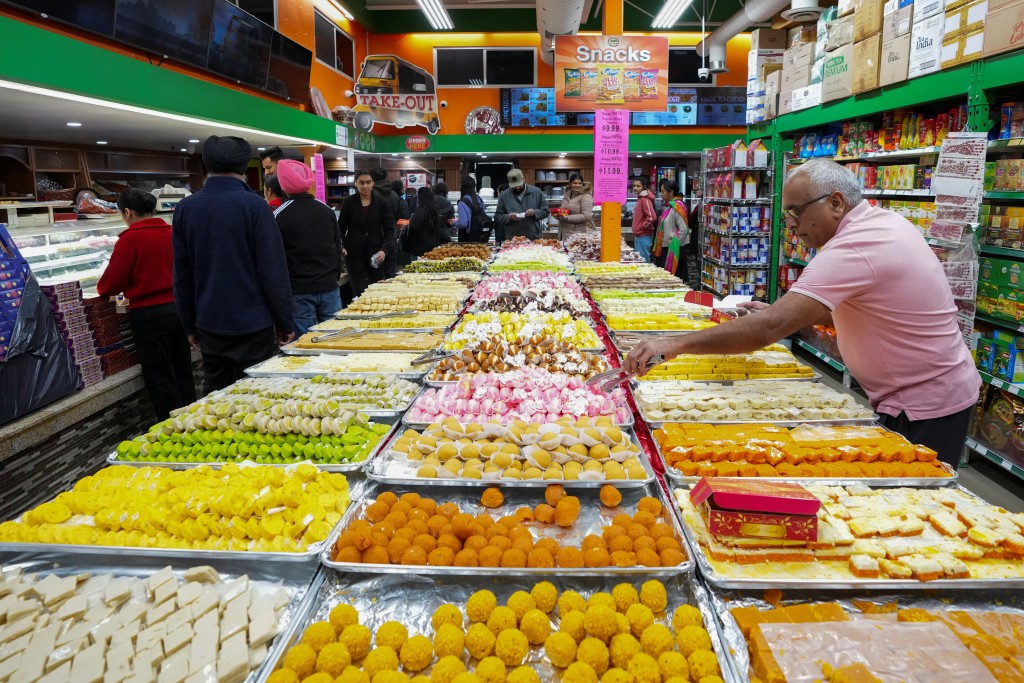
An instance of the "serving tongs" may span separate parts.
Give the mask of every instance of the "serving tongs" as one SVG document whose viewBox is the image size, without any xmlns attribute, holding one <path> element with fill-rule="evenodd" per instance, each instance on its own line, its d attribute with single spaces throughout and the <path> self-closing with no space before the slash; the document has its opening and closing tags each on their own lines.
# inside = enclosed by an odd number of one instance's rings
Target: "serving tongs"
<svg viewBox="0 0 1024 683">
<path fill-rule="evenodd" d="M 311 338 L 311 342 L 318 343 L 324 340 L 352 336 L 365 332 L 365 329 L 356 327 L 358 328 L 350 328 L 332 331 Z"/>
<path fill-rule="evenodd" d="M 635 372 L 631 373 L 625 373 L 621 367 L 597 374 L 585 381 L 585 385 L 589 387 L 595 387 L 604 394 L 618 386 L 630 380 L 640 374 L 644 374 L 656 366 L 664 362 L 663 356 L 658 355 L 652 357 L 645 366 L 644 373 Z"/>
<path fill-rule="evenodd" d="M 417 366 L 431 363 L 455 357 L 460 354 L 454 353 L 449 353 L 434 355 L 434 349 L 423 354 L 410 362 L 410 366 Z"/>
<path fill-rule="evenodd" d="M 398 317 L 416 314 L 418 311 L 410 309 L 411 310 L 396 311 L 387 313 L 373 314 L 365 314 L 345 315 L 344 310 L 340 311 L 335 316 L 340 319 L 365 320 L 376 320 L 393 317 Z"/>
</svg>

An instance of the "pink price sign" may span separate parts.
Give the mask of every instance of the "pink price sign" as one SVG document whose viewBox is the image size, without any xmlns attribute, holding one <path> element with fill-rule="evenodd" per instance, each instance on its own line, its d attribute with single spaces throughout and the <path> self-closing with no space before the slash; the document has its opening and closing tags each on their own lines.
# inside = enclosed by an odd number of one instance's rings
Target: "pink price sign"
<svg viewBox="0 0 1024 683">
<path fill-rule="evenodd" d="M 594 140 L 595 144 L 594 153 L 595 161 L 594 199 L 597 204 L 608 202 L 625 203 L 626 197 L 628 170 L 629 128 L 630 112 L 619 109 L 600 109 L 595 112 Z"/>
<path fill-rule="evenodd" d="M 314 169 L 316 184 L 316 199 L 326 204 L 326 183 L 323 154 L 315 154 L 313 158 L 314 160 Z"/>
</svg>

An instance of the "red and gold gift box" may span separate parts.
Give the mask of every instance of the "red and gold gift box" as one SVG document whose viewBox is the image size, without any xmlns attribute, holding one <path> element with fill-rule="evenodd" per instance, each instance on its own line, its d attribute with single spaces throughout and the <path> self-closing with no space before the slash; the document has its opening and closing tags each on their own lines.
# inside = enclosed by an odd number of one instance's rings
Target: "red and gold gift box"
<svg viewBox="0 0 1024 683">
<path fill-rule="evenodd" d="M 797 541 L 817 541 L 817 514 L 821 502 L 799 484 L 702 478 L 690 491 L 691 501 L 701 511 L 710 532 L 717 538 L 731 537 L 756 538 Z"/>
</svg>

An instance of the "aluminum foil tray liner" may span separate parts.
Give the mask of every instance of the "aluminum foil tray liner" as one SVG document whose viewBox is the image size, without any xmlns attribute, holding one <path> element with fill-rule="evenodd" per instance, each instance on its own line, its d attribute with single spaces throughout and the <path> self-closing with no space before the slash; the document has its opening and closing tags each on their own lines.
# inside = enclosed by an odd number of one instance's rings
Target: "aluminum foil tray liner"
<svg viewBox="0 0 1024 683">
<path fill-rule="evenodd" d="M 433 639 L 432 613 L 443 604 L 454 604 L 464 611 L 466 601 L 476 591 L 486 589 L 494 592 L 499 605 L 504 605 L 514 591 L 530 591 L 540 580 L 550 580 L 560 592 L 571 589 L 580 592 L 585 598 L 599 591 L 610 592 L 620 581 L 631 583 L 639 590 L 645 578 L 581 577 L 514 577 L 473 576 L 454 579 L 413 574 L 364 576 L 327 571 L 326 579 L 317 588 L 311 608 L 282 651 L 298 641 L 304 628 L 315 621 L 326 621 L 332 608 L 341 603 L 349 604 L 359 611 L 360 622 L 374 632 L 386 621 L 398 621 L 407 628 L 410 636 L 421 634 Z M 656 616 L 656 622 L 671 627 L 671 614 L 679 605 L 692 604 L 700 610 L 717 656 L 723 679 L 730 683 L 739 683 L 720 637 L 707 590 L 693 576 L 676 574 L 662 579 L 669 597 L 666 611 Z M 542 646 L 531 646 L 524 663 L 534 669 L 542 681 L 559 682 L 562 673 L 547 660 Z M 465 652 L 462 660 L 470 671 L 474 670 L 477 662 Z M 273 662 L 262 671 L 262 681 L 279 666 L 279 662 Z M 558 630 L 559 620 L 556 608 L 550 616 L 552 632 Z M 427 668 L 422 674 L 429 676 L 432 668 Z"/>
<path fill-rule="evenodd" d="M 848 590 L 959 591 L 963 590 L 996 589 L 1008 590 L 1024 588 L 1024 562 L 992 560 L 980 560 L 969 563 L 969 568 L 980 576 L 970 578 L 921 581 L 915 579 L 901 580 L 885 578 L 858 578 L 849 573 L 847 563 L 842 561 L 822 562 L 780 562 L 769 564 L 738 564 L 713 561 L 705 553 L 694 530 L 703 526 L 703 522 L 689 500 L 688 494 L 679 489 L 686 502 L 680 511 L 681 522 L 693 557 L 701 574 L 710 586 L 717 589 L 790 589 L 843 591 Z M 937 533 L 927 527 L 923 535 L 898 537 L 914 546 L 930 547 L 938 540 Z"/>
<path fill-rule="evenodd" d="M 368 477 L 377 481 L 398 485 L 443 486 L 453 485 L 483 487 L 498 485 L 504 487 L 521 488 L 543 488 L 550 484 L 559 483 L 568 489 L 587 488 L 599 488 L 608 483 L 620 488 L 643 487 L 655 481 L 656 476 L 645 450 L 640 444 L 634 431 L 629 430 L 630 439 L 638 448 L 637 456 L 646 473 L 645 479 L 613 480 L 546 480 L 542 479 L 520 480 L 448 478 L 422 478 L 417 476 L 418 461 L 409 461 L 401 454 L 390 451 L 390 441 L 387 447 L 379 449 L 375 457 L 367 463 L 365 470 Z"/>
<path fill-rule="evenodd" d="M 766 601 L 762 593 L 747 591 L 723 591 L 709 589 L 712 612 L 716 615 L 720 638 L 739 680 L 749 680 L 751 670 L 748 646 L 738 625 L 730 610 L 742 607 L 753 607 L 764 610 L 796 604 L 838 603 L 853 619 L 859 618 L 889 622 L 896 620 L 895 609 L 918 608 L 933 611 L 963 610 L 1013 614 L 1024 618 L 1024 595 L 1017 591 L 987 590 L 964 592 L 938 592 L 934 595 L 919 592 L 861 591 L 853 597 L 827 590 L 790 590 L 783 593 L 781 601 L 774 604 Z M 935 659 L 939 670 L 938 676 L 930 678 L 911 678 L 906 670 L 889 672 L 872 670 L 887 682 L 899 680 L 929 680 L 935 683 L 977 683 L 994 680 L 987 669 L 952 669 L 951 650 L 962 644 L 956 637 Z M 822 637 L 820 643 L 822 649 L 841 649 L 840 643 L 826 643 Z M 805 631 L 811 639 L 825 629 L 809 628 Z M 814 678 L 801 678 L 794 676 L 788 680 L 808 683 Z M 882 614 L 867 614 L 871 611 L 878 611 Z"/>
<path fill-rule="evenodd" d="M 956 484 L 959 476 L 958 471 L 943 463 L 942 468 L 949 473 L 949 477 L 895 478 L 853 478 L 839 479 L 817 478 L 758 477 L 755 481 L 789 481 L 806 484 L 811 484 L 845 486 L 860 484 L 875 487 L 897 487 L 936 488 L 950 486 Z M 652 442 L 660 460 L 666 479 L 673 484 L 679 486 L 691 486 L 699 481 L 701 477 L 689 477 L 685 475 L 678 469 L 668 465 L 657 439 L 652 438 Z M 744 479 L 740 478 L 724 477 L 723 479 Z"/>
<path fill-rule="evenodd" d="M 433 497 L 438 503 L 453 502 L 464 512 L 475 515 L 487 512 L 496 519 L 513 514 L 521 507 L 533 508 L 544 501 L 543 490 L 521 488 L 503 488 L 504 504 L 495 509 L 485 509 L 480 502 L 481 489 L 452 485 L 445 490 L 432 491 L 421 486 L 398 486 L 368 483 L 359 501 L 353 496 L 351 505 L 331 535 L 321 554 L 321 563 L 330 568 L 350 572 L 377 573 L 418 573 L 426 575 L 551 576 L 561 575 L 577 577 L 639 575 L 666 576 L 691 572 L 694 566 L 692 553 L 679 526 L 679 519 L 673 512 L 662 487 L 656 482 L 641 488 L 621 489 L 622 501 L 618 508 L 602 507 L 597 489 L 576 489 L 570 493 L 580 498 L 581 510 L 575 523 L 568 528 L 530 523 L 529 527 L 536 537 L 551 536 L 562 544 L 580 547 L 585 536 L 592 534 L 601 535 L 604 526 L 610 525 L 615 515 L 624 512 L 634 515 L 639 498 L 646 496 L 657 498 L 665 507 L 662 520 L 672 526 L 688 558 L 682 564 L 671 567 L 650 567 L 548 568 L 450 567 L 352 563 L 338 562 L 333 559 L 333 548 L 340 534 L 353 522 L 364 517 L 364 511 L 383 491 L 391 491 L 399 496 L 407 492 L 415 492 L 426 497 Z"/>
<path fill-rule="evenodd" d="M 306 565 L 269 565 L 261 562 L 212 560 L 204 563 L 214 568 L 224 583 L 242 575 L 248 575 L 250 588 L 258 595 L 271 595 L 273 591 L 282 590 L 287 594 L 288 604 L 278 613 L 277 634 L 267 646 L 267 653 L 263 661 L 244 678 L 245 683 L 254 683 L 265 678 L 271 665 L 281 657 L 285 647 L 293 638 L 293 633 L 314 606 L 324 579 L 324 570 Z M 116 562 L 98 562 L 83 558 L 70 558 L 59 552 L 42 552 L 5 557 L 1 570 L 4 575 L 12 573 L 67 576 L 86 573 L 94 576 L 107 575 L 145 580 L 169 564 L 180 584 L 185 571 L 199 564 L 190 561 L 176 562 L 125 554 L 119 557 Z M 141 601 L 141 595 L 134 593 L 125 605 Z"/>
<path fill-rule="evenodd" d="M 426 370 L 418 370 L 407 372 L 392 373 L 384 372 L 332 372 L 316 368 L 307 369 L 303 368 L 297 369 L 274 369 L 275 365 L 279 364 L 277 360 L 282 356 L 278 356 L 250 367 L 244 372 L 251 377 L 275 377 L 279 376 L 296 377 L 312 377 L 324 375 L 339 375 L 347 377 L 371 377 L 383 375 L 414 381 L 422 380 Z M 290 358 L 307 358 L 293 356 Z"/>
</svg>

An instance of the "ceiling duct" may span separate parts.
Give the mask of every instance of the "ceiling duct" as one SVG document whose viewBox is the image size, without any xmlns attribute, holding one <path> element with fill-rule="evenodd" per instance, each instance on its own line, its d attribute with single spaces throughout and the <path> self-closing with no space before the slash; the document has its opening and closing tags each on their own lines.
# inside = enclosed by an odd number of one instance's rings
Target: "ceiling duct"
<svg viewBox="0 0 1024 683">
<path fill-rule="evenodd" d="M 557 35 L 575 35 L 579 30 L 586 0 L 538 0 L 536 9 L 537 29 L 541 39 L 541 59 L 546 64 L 553 64 L 554 40 Z"/>
<path fill-rule="evenodd" d="M 748 29 L 751 25 L 766 21 L 790 4 L 789 0 L 750 0 L 735 14 L 731 16 L 697 45 L 697 53 L 707 58 L 707 66 L 712 73 L 722 73 L 728 71 L 726 64 L 726 43 L 736 35 Z M 806 0 L 793 0 L 793 10 L 806 3 Z"/>
</svg>

